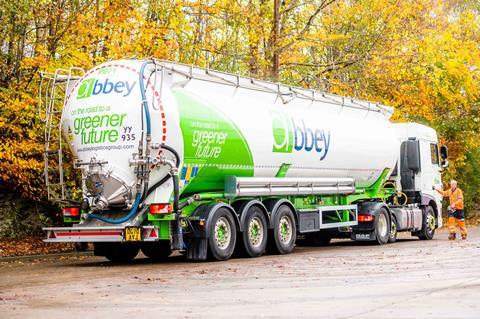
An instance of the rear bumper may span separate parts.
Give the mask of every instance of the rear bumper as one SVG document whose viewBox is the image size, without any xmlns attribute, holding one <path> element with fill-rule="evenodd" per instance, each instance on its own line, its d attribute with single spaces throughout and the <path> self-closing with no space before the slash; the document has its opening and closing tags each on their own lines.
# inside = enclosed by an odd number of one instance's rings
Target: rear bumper
<svg viewBox="0 0 480 319">
<path fill-rule="evenodd" d="M 95 227 L 47 227 L 42 229 L 47 232 L 47 239 L 43 240 L 46 242 L 120 242 L 124 241 L 123 230 L 124 232 L 124 227 L 120 226 L 99 226 Z M 159 240 L 159 229 L 154 226 L 142 226 L 142 241 L 154 241 Z"/>
</svg>

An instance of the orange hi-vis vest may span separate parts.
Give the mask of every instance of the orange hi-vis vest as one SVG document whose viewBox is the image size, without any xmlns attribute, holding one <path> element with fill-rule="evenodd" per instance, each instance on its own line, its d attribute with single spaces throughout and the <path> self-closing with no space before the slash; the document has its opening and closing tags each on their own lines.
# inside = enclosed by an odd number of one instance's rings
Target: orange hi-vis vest
<svg viewBox="0 0 480 319">
<path fill-rule="evenodd" d="M 463 198 L 463 194 L 462 190 L 457 187 L 453 192 L 451 188 L 445 191 L 441 191 L 442 195 L 446 197 L 448 196 L 449 197 L 450 205 L 453 209 L 460 210 L 464 208 Z"/>
</svg>

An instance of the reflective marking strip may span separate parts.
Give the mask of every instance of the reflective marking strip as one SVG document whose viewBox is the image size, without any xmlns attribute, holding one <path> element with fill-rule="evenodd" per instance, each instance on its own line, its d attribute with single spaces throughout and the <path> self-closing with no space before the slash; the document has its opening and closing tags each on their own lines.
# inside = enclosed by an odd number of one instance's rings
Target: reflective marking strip
<svg viewBox="0 0 480 319">
<path fill-rule="evenodd" d="M 187 167 L 183 167 L 182 170 L 180 179 L 183 180 L 185 180 L 186 173 L 187 169 Z"/>
<path fill-rule="evenodd" d="M 192 171 L 192 167 L 190 166 L 188 166 L 187 169 L 185 180 L 188 181 L 190 180 Z"/>
<path fill-rule="evenodd" d="M 75 236 L 114 236 L 116 235 L 121 236 L 123 232 L 119 231 L 104 231 L 106 232 L 98 231 L 78 231 L 74 232 L 70 232 L 56 233 L 56 236 L 60 237 L 62 236 L 66 237 Z"/>
<path fill-rule="evenodd" d="M 198 168 L 198 166 L 194 166 L 193 168 L 192 175 L 194 178 L 198 173 L 199 166 Z"/>
</svg>

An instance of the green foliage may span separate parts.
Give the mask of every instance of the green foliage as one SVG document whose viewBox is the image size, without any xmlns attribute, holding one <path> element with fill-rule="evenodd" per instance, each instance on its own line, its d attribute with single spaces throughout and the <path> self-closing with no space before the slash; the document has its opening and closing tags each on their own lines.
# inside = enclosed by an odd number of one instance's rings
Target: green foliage
<svg viewBox="0 0 480 319">
<path fill-rule="evenodd" d="M 460 188 L 464 191 L 466 216 L 469 217 L 473 216 L 473 211 L 478 208 L 480 201 L 480 194 L 478 190 L 480 189 L 480 149 L 475 149 L 467 152 L 466 157 L 465 164 L 459 168 L 457 177 Z"/>
</svg>

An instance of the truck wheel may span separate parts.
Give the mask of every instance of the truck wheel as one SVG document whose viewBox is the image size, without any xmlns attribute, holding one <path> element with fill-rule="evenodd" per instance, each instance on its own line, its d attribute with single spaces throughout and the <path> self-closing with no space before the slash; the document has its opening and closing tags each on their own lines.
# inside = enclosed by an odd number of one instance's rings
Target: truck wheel
<svg viewBox="0 0 480 319">
<path fill-rule="evenodd" d="M 137 255 L 139 251 L 139 245 L 135 243 L 109 243 L 105 248 L 105 258 L 113 262 L 123 263 L 132 261 Z"/>
<path fill-rule="evenodd" d="M 375 221 L 375 231 L 377 243 L 380 245 L 387 244 L 390 236 L 390 225 L 387 211 L 385 208 L 381 208 L 377 217 Z"/>
<path fill-rule="evenodd" d="M 210 257 L 216 260 L 226 260 L 230 258 L 234 250 L 236 241 L 236 236 L 237 232 L 235 223 L 230 211 L 225 208 L 220 208 L 211 216 L 210 229 L 210 235 L 208 241 L 209 251 Z"/>
<path fill-rule="evenodd" d="M 251 206 L 246 213 L 247 215 L 245 221 L 244 230 L 242 234 L 242 241 L 238 243 L 241 244 L 240 250 L 242 255 L 245 255 L 249 257 L 257 257 L 262 255 L 265 250 L 267 243 L 267 222 L 262 210 L 257 206 Z"/>
<path fill-rule="evenodd" d="M 276 213 L 272 222 L 273 228 L 269 233 L 267 245 L 267 248 L 270 253 L 277 254 L 286 254 L 290 253 L 293 249 L 295 244 L 296 238 L 296 226 L 293 212 L 292 212 L 291 208 L 286 205 L 281 205 L 278 209 Z"/>
<path fill-rule="evenodd" d="M 398 227 L 396 219 L 393 215 L 392 218 L 388 243 L 392 243 L 396 242 L 397 237 L 398 233 Z"/>
<path fill-rule="evenodd" d="M 169 241 L 161 240 L 163 241 L 153 242 L 146 242 L 142 243 L 141 248 L 142 253 L 149 258 L 155 261 L 163 261 L 167 259 L 170 255 L 172 252 Z"/>
<path fill-rule="evenodd" d="M 424 240 L 429 240 L 433 239 L 435 232 L 435 214 L 434 210 L 432 206 L 427 206 L 425 209 L 425 217 L 422 228 L 418 234 L 419 239 Z"/>
</svg>

